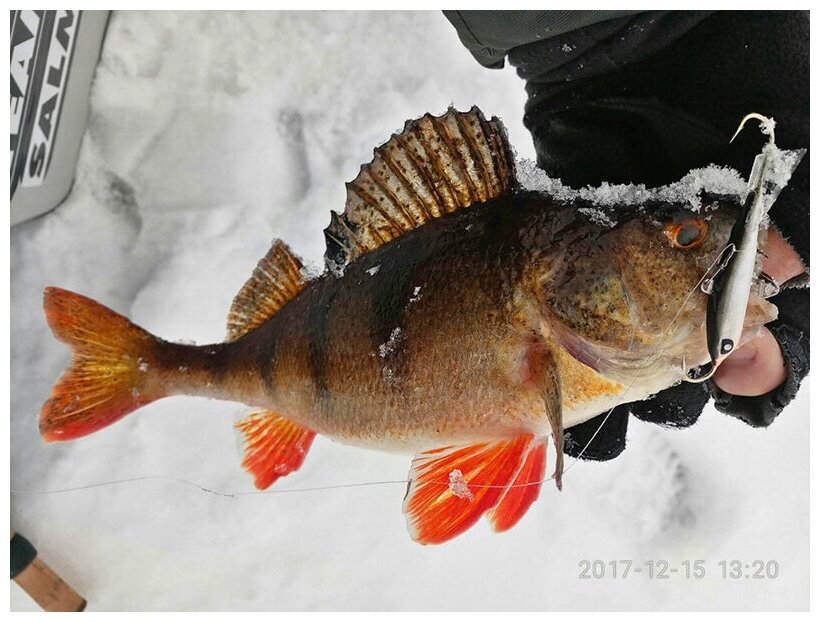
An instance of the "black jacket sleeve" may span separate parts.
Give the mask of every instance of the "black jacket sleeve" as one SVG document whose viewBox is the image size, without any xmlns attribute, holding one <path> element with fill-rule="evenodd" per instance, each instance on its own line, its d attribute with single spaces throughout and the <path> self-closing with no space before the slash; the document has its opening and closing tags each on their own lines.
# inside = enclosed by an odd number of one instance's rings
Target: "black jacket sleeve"
<svg viewBox="0 0 820 622">
<path fill-rule="evenodd" d="M 650 12 L 620 16 L 552 32 L 544 12 L 532 12 L 524 35 L 509 36 L 510 12 L 450 12 L 446 14 L 473 55 L 486 66 L 502 66 L 505 56 L 526 82 L 525 126 L 531 131 L 540 168 L 574 188 L 603 182 L 640 183 L 655 186 L 677 181 L 689 170 L 715 162 L 745 172 L 761 148 L 761 138 L 754 132 L 743 132 L 732 145 L 727 140 L 748 112 L 759 112 L 777 120 L 777 143 L 783 148 L 797 148 L 809 146 L 809 18 L 807 12 Z M 773 299 L 780 309 L 780 319 L 768 326 L 780 345 L 789 376 L 784 384 L 768 394 L 752 398 L 726 395 L 713 383 L 680 385 L 662 392 L 649 401 L 626 405 L 567 430 L 567 453 L 593 459 L 608 459 L 621 453 L 625 442 L 628 413 L 671 428 L 692 425 L 711 396 L 719 410 L 757 427 L 769 425 L 796 393 L 809 368 L 808 289 L 790 289 Z M 773 221 L 809 266 L 809 159 L 807 155 L 770 213 Z"/>
</svg>

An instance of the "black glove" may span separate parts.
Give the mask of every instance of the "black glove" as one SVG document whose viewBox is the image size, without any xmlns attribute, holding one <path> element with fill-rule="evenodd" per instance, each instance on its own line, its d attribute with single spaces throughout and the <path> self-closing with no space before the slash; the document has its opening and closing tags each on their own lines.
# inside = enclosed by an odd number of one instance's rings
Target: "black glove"
<svg viewBox="0 0 820 622">
<path fill-rule="evenodd" d="M 484 66 L 501 67 L 505 54 L 526 83 L 528 97 L 523 121 L 532 133 L 540 168 L 573 187 L 611 183 L 642 183 L 655 187 L 678 180 L 691 169 L 711 163 L 725 164 L 745 173 L 762 146 L 762 137 L 751 131 L 742 133 L 732 145 L 727 141 L 745 115 L 754 111 L 775 118 L 778 145 L 789 149 L 809 146 L 809 18 L 807 12 L 651 12 L 610 19 L 558 34 L 545 29 L 556 13 L 561 13 L 561 24 L 574 23 L 564 12 L 521 12 L 511 25 L 509 12 L 445 12 L 467 47 Z M 629 411 L 640 418 L 674 428 L 694 424 L 709 398 L 714 396 L 717 408 L 755 426 L 767 426 L 793 398 L 809 368 L 808 289 L 786 290 L 772 300 L 780 308 L 780 319 L 768 326 L 780 345 L 788 371 L 786 383 L 759 398 L 726 395 L 714 383 L 678 385 L 656 395 L 653 399 L 616 407 L 597 434 L 606 413 L 566 431 L 566 453 L 601 460 L 616 457 L 624 448 Z M 809 164 L 807 155 L 772 209 L 771 218 L 809 266 Z M 531 24 L 521 35 L 521 21 Z M 587 25 L 595 17 L 586 14 Z"/>
</svg>

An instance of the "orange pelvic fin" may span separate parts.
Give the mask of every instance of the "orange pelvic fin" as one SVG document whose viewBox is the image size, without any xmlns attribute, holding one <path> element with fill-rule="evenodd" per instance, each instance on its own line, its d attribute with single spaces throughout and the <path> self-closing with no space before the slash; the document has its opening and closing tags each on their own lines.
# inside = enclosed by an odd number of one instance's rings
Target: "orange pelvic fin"
<svg viewBox="0 0 820 622">
<path fill-rule="evenodd" d="M 40 432 L 46 441 L 66 441 L 87 435 L 113 423 L 136 409 L 165 395 L 157 382 L 154 361 L 161 343 L 158 339 L 108 308 L 88 298 L 66 290 L 50 287 L 44 291 L 44 308 L 48 322 L 56 337 L 72 349 L 72 364 L 52 390 L 51 396 L 41 409 L 40 420 Z"/>
<path fill-rule="evenodd" d="M 488 518 L 496 531 L 505 531 L 513 527 L 524 515 L 538 497 L 544 477 L 545 471 L 547 443 L 542 441 L 531 444 L 524 463 L 514 481 L 496 507 L 488 512 Z"/>
<path fill-rule="evenodd" d="M 490 518 L 497 530 L 507 529 L 518 521 L 538 495 L 539 484 L 511 488 L 512 483 L 533 483 L 539 472 L 543 474 L 545 459 L 545 441 L 528 434 L 496 442 L 457 447 L 451 446 L 422 453 L 416 456 L 411 466 L 410 481 L 404 503 L 404 509 L 411 537 L 422 544 L 439 544 L 454 538 L 472 526 L 487 512 L 491 512 Z"/>
<path fill-rule="evenodd" d="M 300 468 L 316 434 L 314 431 L 305 428 L 274 412 L 268 411 L 257 411 L 237 423 L 236 428 L 244 435 L 245 456 L 242 464 L 243 468 L 253 475 L 255 486 L 261 490 L 268 488 L 278 479 Z"/>
</svg>

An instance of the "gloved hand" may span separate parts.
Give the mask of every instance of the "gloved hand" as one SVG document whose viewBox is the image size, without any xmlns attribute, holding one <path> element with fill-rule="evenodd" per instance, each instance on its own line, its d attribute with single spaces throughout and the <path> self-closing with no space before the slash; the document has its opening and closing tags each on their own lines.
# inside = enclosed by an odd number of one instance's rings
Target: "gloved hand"
<svg viewBox="0 0 820 622">
<path fill-rule="evenodd" d="M 808 147 L 809 21 L 807 12 L 654 12 L 625 16 L 573 29 L 573 25 L 592 23 L 589 13 L 577 18 L 573 12 L 520 12 L 513 21 L 505 12 L 446 12 L 466 46 L 484 66 L 500 67 L 506 57 L 528 83 L 524 122 L 532 133 L 540 168 L 572 187 L 603 182 L 660 185 L 679 180 L 687 171 L 711 163 L 724 164 L 746 173 L 762 145 L 762 137 L 747 129 L 730 145 L 728 140 L 742 118 L 751 111 L 775 118 L 778 145 L 784 148 Z M 642 419 L 671 427 L 693 425 L 711 396 L 718 409 L 755 426 L 769 425 L 796 393 L 809 368 L 808 289 L 786 289 L 772 300 L 779 308 L 781 318 L 769 325 L 770 334 L 746 350 L 739 349 L 709 383 L 677 385 L 649 400 L 617 407 L 596 436 L 605 414 L 567 430 L 565 441 L 566 453 L 582 457 L 601 460 L 617 456 L 624 449 L 629 412 Z M 769 215 L 807 268 L 809 264 L 808 190 L 809 160 L 806 156 Z M 772 253 L 774 262 L 790 265 L 781 278 L 796 276 L 795 260 L 782 248 Z M 785 366 L 779 369 L 778 348 Z M 752 350 L 757 356 L 742 361 Z"/>
</svg>

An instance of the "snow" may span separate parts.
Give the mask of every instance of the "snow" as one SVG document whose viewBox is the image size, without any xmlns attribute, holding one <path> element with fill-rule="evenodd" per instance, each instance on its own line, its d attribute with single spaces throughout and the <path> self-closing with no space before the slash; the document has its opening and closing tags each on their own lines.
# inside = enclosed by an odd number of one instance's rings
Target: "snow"
<svg viewBox="0 0 820 622">
<path fill-rule="evenodd" d="M 768 164 L 767 179 L 777 188 L 781 190 L 785 188 L 791 176 L 804 154 L 804 150 L 782 150 L 778 148 L 773 144 L 769 144 L 764 147 L 764 151 L 768 157 Z"/>
<path fill-rule="evenodd" d="M 484 521 L 446 546 L 420 547 L 409 539 L 401 509 L 410 457 L 357 449 L 317 437 L 302 468 L 263 494 L 251 494 L 253 481 L 241 468 L 231 425 L 240 405 L 179 396 L 156 402 L 99 433 L 71 443 L 45 445 L 37 432 L 37 412 L 70 357 L 66 348 L 52 337 L 41 312 L 43 287 L 57 284 L 97 299 L 167 340 L 222 341 L 230 302 L 277 236 L 314 265 L 321 265 L 329 210 L 344 207 L 344 186 L 398 126 L 426 112 L 443 113 L 451 102 L 464 111 L 474 104 L 504 120 L 519 155 L 533 158 L 530 137 L 522 125 L 524 86 L 512 71 L 483 70 L 462 47 L 450 26 L 439 13 L 122 13 L 114 15 L 94 86 L 90 122 L 71 195 L 57 211 L 11 230 L 11 487 L 11 520 L 11 525 L 32 540 L 45 560 L 89 600 L 89 610 L 700 609 L 805 609 L 808 605 L 808 389 L 804 391 L 770 429 L 756 430 L 709 408 L 693 428 L 668 432 L 632 419 L 625 454 L 610 463 L 578 463 L 567 476 L 561 493 L 546 485 L 525 518 L 510 532 L 495 535 Z M 706 560 L 706 578 L 579 580 L 581 560 Z M 722 559 L 777 560 L 781 577 L 772 581 L 724 580 L 718 564 Z M 390 484 L 289 493 L 292 489 L 390 480 Z M 35 609 L 35 605 L 12 583 L 11 610 Z M 134 481 L 53 494 L 36 493 L 129 479 Z M 721 182 L 734 183 L 725 172 L 711 171 Z"/>
<path fill-rule="evenodd" d="M 613 216 L 621 206 L 632 206 L 657 201 L 685 204 L 695 212 L 701 209 L 704 195 L 724 196 L 739 199 L 746 194 L 747 181 L 733 168 L 711 164 L 702 168 L 690 170 L 680 181 L 656 188 L 648 188 L 643 184 L 613 184 L 605 182 L 598 186 L 588 186 L 577 189 L 566 186 L 558 179 L 550 177 L 531 160 L 521 158 L 517 163 L 518 177 L 525 189 L 547 193 L 562 202 L 583 201 L 595 206 L 579 209 L 595 222 L 603 226 L 613 226 L 616 221 Z M 793 152 L 781 152 L 786 159 Z M 777 178 L 782 180 L 782 174 Z"/>
<path fill-rule="evenodd" d="M 776 121 L 771 118 L 766 118 L 766 121 L 761 122 L 760 127 L 761 133 L 768 136 L 774 136 Z"/>
<path fill-rule="evenodd" d="M 450 472 L 448 477 L 449 481 L 449 489 L 456 497 L 464 499 L 473 500 L 474 496 L 470 490 L 463 474 L 460 469 L 455 469 Z"/>
<path fill-rule="evenodd" d="M 393 353 L 400 340 L 402 339 L 402 333 L 400 328 L 396 327 L 391 332 L 388 341 L 379 346 L 379 355 L 384 358 Z"/>
<path fill-rule="evenodd" d="M 578 207 L 578 212 L 586 215 L 590 221 L 603 227 L 611 227 L 617 224 L 617 210 L 651 202 L 664 202 L 681 204 L 696 212 L 709 207 L 703 203 L 710 197 L 724 197 L 742 204 L 747 191 L 747 180 L 737 171 L 731 168 L 712 164 L 690 171 L 678 181 L 658 188 L 648 188 L 643 184 L 613 184 L 605 182 L 597 186 L 588 186 L 577 189 L 566 186 L 558 179 L 550 177 L 531 160 L 522 157 L 516 162 L 519 179 L 525 189 L 547 193 L 556 199 L 567 203 L 577 201 L 585 202 L 588 206 Z M 762 149 L 768 160 L 766 178 L 768 182 L 764 206 L 764 213 L 768 211 L 780 191 L 785 188 L 793 172 L 803 155 L 804 150 L 781 150 L 773 144 L 767 144 Z"/>
</svg>

